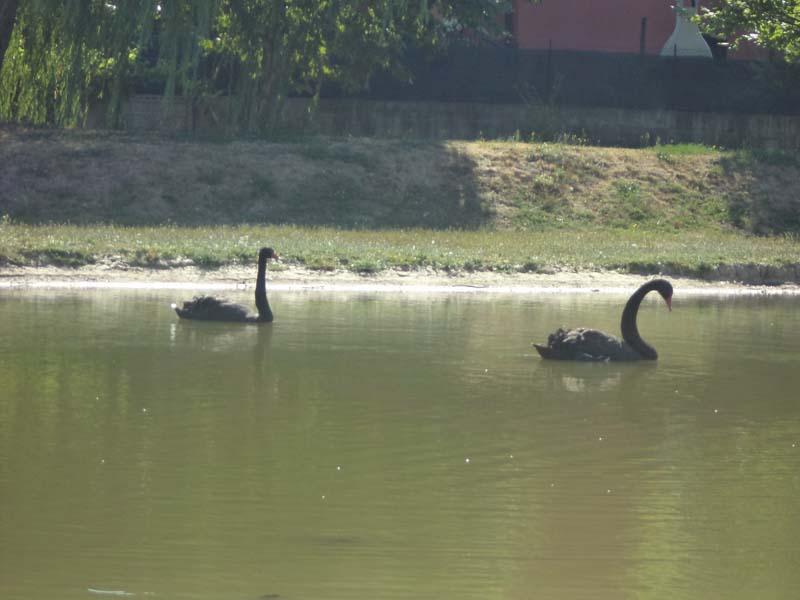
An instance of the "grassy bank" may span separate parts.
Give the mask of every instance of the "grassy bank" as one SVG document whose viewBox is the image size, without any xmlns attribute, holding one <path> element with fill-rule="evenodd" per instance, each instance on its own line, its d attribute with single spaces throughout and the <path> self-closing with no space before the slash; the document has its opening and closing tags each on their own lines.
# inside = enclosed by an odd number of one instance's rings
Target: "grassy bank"
<svg viewBox="0 0 800 600">
<path fill-rule="evenodd" d="M 514 141 L 424 142 L 393 140 L 311 138 L 268 143 L 259 141 L 206 142 L 132 136 L 122 133 L 36 130 L 0 127 L 0 261 L 7 264 L 76 266 L 101 262 L 160 267 L 190 263 L 208 267 L 251 261 L 259 245 L 272 244 L 288 262 L 322 270 L 343 269 L 366 273 L 387 269 L 492 270 L 508 272 L 547 272 L 559 269 L 612 269 L 640 273 L 667 273 L 708 277 L 736 277 L 754 282 L 798 281 L 800 260 L 800 159 L 795 155 L 770 152 L 727 151 L 693 145 L 625 149 Z"/>
<path fill-rule="evenodd" d="M 22 225 L 6 223 L 0 226 L 0 261 L 20 265 L 54 265 L 72 267 L 101 262 L 157 268 L 191 264 L 209 268 L 232 264 L 252 264 L 259 246 L 270 245 L 278 250 L 284 262 L 323 271 L 341 269 L 367 274 L 389 269 L 411 270 L 428 268 L 445 271 L 553 272 L 559 270 L 616 270 L 640 274 L 661 273 L 713 279 L 734 278 L 755 283 L 776 283 L 796 280 L 800 272 L 800 243 L 786 236 L 766 237 L 745 236 L 728 232 L 663 232 L 658 235 L 642 230 L 591 230 L 579 232 L 555 229 L 534 233 L 515 231 L 445 231 L 425 230 L 363 231 L 288 226 L 146 227 Z"/>
</svg>

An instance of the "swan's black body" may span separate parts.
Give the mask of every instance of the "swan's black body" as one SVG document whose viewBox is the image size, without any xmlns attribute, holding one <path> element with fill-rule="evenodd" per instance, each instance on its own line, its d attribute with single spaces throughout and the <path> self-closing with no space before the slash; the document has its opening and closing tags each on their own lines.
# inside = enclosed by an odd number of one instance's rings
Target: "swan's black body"
<svg viewBox="0 0 800 600">
<path fill-rule="evenodd" d="M 641 338 L 637 328 L 636 319 L 641 302 L 649 291 L 658 291 L 670 309 L 673 290 L 671 283 L 662 279 L 655 279 L 644 284 L 630 297 L 624 308 L 621 321 L 622 340 L 595 329 L 579 328 L 568 330 L 561 328 L 549 336 L 546 345 L 534 344 L 540 355 L 546 359 L 585 361 L 617 361 L 656 360 L 658 356 L 656 350 Z"/>
<path fill-rule="evenodd" d="M 266 276 L 267 260 L 271 258 L 277 259 L 278 255 L 270 248 L 262 248 L 259 253 L 257 278 L 255 292 L 255 302 L 257 309 L 257 314 L 250 313 L 246 307 L 228 300 L 207 296 L 196 297 L 191 301 L 184 302 L 182 307 L 173 304 L 173 307 L 180 318 L 188 319 L 251 323 L 272 322 L 274 317 L 268 302 L 266 292 Z"/>
</svg>

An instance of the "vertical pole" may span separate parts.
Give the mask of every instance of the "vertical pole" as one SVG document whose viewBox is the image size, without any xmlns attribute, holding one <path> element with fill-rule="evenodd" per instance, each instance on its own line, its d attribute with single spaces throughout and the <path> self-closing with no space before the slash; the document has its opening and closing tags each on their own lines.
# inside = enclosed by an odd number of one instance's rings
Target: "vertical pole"
<svg viewBox="0 0 800 600">
<path fill-rule="evenodd" d="M 552 75 L 552 39 L 550 39 L 548 45 L 548 49 L 546 63 L 546 72 L 545 93 L 545 97 L 546 103 L 550 104 L 549 103 L 551 99 Z"/>
<path fill-rule="evenodd" d="M 641 21 L 640 38 L 640 55 L 645 55 L 646 41 L 647 17 L 642 17 Z"/>
<path fill-rule="evenodd" d="M 672 73 L 673 79 L 676 75 L 677 71 L 677 44 L 674 44 L 673 49 Z"/>
<path fill-rule="evenodd" d="M 645 81 L 646 63 L 645 57 L 646 55 L 646 42 L 647 16 L 641 18 L 640 39 L 640 51 L 638 64 L 637 81 L 635 86 L 637 101 L 637 105 L 641 106 L 643 94 L 643 82 Z"/>
</svg>

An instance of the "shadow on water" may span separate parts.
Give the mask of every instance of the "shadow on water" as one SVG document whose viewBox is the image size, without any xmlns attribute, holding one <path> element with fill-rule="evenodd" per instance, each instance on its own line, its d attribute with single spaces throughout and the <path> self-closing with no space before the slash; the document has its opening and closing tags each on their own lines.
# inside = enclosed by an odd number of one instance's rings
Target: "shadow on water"
<svg viewBox="0 0 800 600">
<path fill-rule="evenodd" d="M 190 226 L 253 223 L 287 224 L 349 228 L 479 228 L 488 221 L 489 214 L 480 197 L 473 159 L 452 143 L 402 140 L 307 138 L 299 141 L 270 143 L 234 141 L 214 144 L 134 137 L 123 144 L 100 135 L 52 136 L 44 145 L 31 133 L 17 132 L 13 142 L 0 147 L 0 161 L 8 165 L 0 177 L 0 212 L 18 221 L 31 223 L 66 222 L 78 224 L 105 223 L 135 226 L 169 223 Z M 13 190 L 26 190 L 26 194 L 16 194 Z"/>
<path fill-rule="evenodd" d="M 240 378 L 230 389 L 234 395 L 238 395 L 240 401 L 248 402 L 261 396 L 260 390 L 270 389 L 270 382 L 274 377 L 274 354 L 272 347 L 274 325 L 270 323 L 256 324 L 192 321 L 181 320 L 169 324 L 170 338 L 170 345 L 185 352 L 190 348 L 196 367 L 206 372 L 218 371 L 221 375 L 225 373 L 238 372 L 244 375 L 244 379 Z"/>
</svg>

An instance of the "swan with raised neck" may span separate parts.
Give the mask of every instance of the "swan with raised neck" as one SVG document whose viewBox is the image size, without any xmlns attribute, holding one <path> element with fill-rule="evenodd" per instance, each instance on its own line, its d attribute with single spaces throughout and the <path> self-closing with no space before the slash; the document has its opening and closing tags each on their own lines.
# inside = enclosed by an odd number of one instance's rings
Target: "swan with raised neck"
<svg viewBox="0 0 800 600">
<path fill-rule="evenodd" d="M 637 324 L 637 315 L 642 301 L 649 292 L 656 291 L 661 295 L 670 310 L 673 292 L 672 286 L 666 279 L 653 279 L 640 286 L 629 298 L 622 312 L 621 325 L 622 340 L 599 330 L 586 328 L 565 329 L 561 328 L 549 335 L 547 344 L 533 344 L 544 359 L 590 361 L 614 361 L 657 360 L 658 352 L 640 336 Z"/>
<path fill-rule="evenodd" d="M 199 296 L 190 301 L 185 301 L 182 306 L 172 305 L 179 317 L 185 319 L 251 323 L 272 322 L 274 317 L 267 298 L 266 287 L 266 279 L 267 263 L 269 259 L 279 259 L 278 255 L 272 248 L 264 247 L 259 252 L 255 294 L 255 302 L 257 313 L 253 314 L 244 306 L 230 301 L 226 299 L 209 296 Z"/>
</svg>

